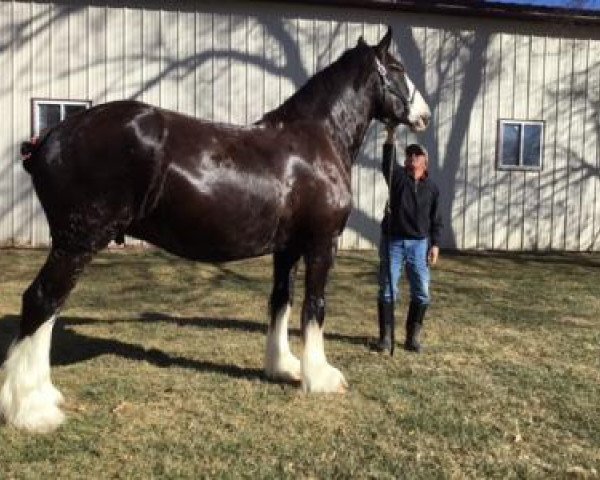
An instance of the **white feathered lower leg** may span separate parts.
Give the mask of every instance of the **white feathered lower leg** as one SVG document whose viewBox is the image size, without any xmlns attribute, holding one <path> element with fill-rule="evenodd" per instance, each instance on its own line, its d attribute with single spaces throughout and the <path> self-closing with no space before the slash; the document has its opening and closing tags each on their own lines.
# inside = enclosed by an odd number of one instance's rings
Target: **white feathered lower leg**
<svg viewBox="0 0 600 480">
<path fill-rule="evenodd" d="M 50 346 L 55 317 L 53 316 L 39 327 L 34 333 L 19 340 L 10 347 L 6 361 L 3 366 L 4 374 L 4 380 L 0 392 L 0 414 L 8 424 L 26 430 L 36 432 L 48 432 L 59 426 L 64 421 L 64 415 L 58 407 L 63 400 L 62 394 L 55 388 L 50 379 Z"/>
<path fill-rule="evenodd" d="M 323 329 L 314 321 L 307 324 L 304 334 L 304 348 L 301 365 L 302 371 L 302 389 L 306 392 L 339 393 L 343 393 L 348 389 L 348 384 L 341 372 L 327 362 L 324 350 L 324 346 Z"/>
<path fill-rule="evenodd" d="M 265 362 L 265 371 L 268 378 L 297 381 L 301 380 L 301 369 L 299 359 L 291 353 L 289 346 L 288 335 L 288 325 L 291 309 L 290 304 L 285 304 L 276 315 L 275 326 L 269 326 L 267 336 L 267 340 Z"/>
</svg>

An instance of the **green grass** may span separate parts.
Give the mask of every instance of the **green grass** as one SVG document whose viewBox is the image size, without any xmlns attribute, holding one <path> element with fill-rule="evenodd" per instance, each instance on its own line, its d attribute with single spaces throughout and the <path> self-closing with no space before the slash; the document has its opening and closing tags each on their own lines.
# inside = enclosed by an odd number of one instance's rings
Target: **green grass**
<svg viewBox="0 0 600 480">
<path fill-rule="evenodd" d="M 271 266 L 270 258 L 219 265 L 193 264 L 156 251 L 106 252 L 94 260 L 73 292 L 55 329 L 52 356 L 54 384 L 66 395 L 68 420 L 56 433 L 34 436 L 0 425 L 0 478 L 36 479 L 43 475 L 59 478 L 533 478 L 599 478 L 600 465 L 600 255 L 443 255 L 433 274 L 432 292 L 434 301 L 426 319 L 424 339 L 427 351 L 419 356 L 399 350 L 393 358 L 372 354 L 367 346 L 376 334 L 376 255 L 372 252 L 346 252 L 339 256 L 328 287 L 326 350 L 329 361 L 343 371 L 352 388 L 346 395 L 303 395 L 295 385 L 267 382 L 262 372 Z M 0 250 L 0 361 L 16 329 L 22 293 L 44 261 L 45 251 Z M 300 270 L 292 321 L 292 350 L 300 352 L 299 317 L 303 282 Z M 404 301 L 398 309 L 400 333 L 406 308 Z"/>
</svg>

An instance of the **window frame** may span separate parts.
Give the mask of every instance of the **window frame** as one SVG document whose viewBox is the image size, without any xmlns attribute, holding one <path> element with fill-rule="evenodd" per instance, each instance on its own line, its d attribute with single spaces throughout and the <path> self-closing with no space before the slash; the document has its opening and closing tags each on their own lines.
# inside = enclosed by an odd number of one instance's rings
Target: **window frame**
<svg viewBox="0 0 600 480">
<path fill-rule="evenodd" d="M 39 124 L 39 105 L 59 105 L 61 109 L 60 112 L 60 122 L 64 121 L 65 117 L 65 107 L 70 105 L 83 106 L 87 109 L 91 108 L 92 104 L 92 100 L 82 99 L 74 99 L 46 98 L 36 97 L 31 99 L 31 137 L 36 137 L 40 135 Z"/>
<path fill-rule="evenodd" d="M 528 120 L 506 119 L 498 119 L 498 135 L 497 154 L 496 165 L 498 170 L 517 171 L 527 171 L 538 172 L 543 170 L 544 164 L 544 143 L 545 121 L 541 120 Z M 518 165 L 506 165 L 502 163 L 504 148 L 504 124 L 519 124 L 521 128 L 519 151 Z M 524 136 L 523 132 L 526 125 L 533 125 L 541 127 L 540 138 L 539 165 L 533 166 L 523 164 Z"/>
</svg>

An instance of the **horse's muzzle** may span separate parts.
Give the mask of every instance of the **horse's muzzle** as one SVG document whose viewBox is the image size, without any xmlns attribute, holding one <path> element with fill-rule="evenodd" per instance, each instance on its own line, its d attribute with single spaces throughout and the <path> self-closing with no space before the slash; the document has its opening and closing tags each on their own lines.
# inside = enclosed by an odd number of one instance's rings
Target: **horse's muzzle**
<svg viewBox="0 0 600 480">
<path fill-rule="evenodd" d="M 411 131 L 415 132 L 421 132 L 427 129 L 428 126 L 430 121 L 430 115 L 424 115 L 418 117 L 417 120 L 410 123 L 410 127 Z"/>
</svg>

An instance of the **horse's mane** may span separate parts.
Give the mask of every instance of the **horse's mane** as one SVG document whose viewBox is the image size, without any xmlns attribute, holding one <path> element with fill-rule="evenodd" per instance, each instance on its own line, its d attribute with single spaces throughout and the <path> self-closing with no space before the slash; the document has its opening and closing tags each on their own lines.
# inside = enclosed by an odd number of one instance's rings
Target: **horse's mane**
<svg viewBox="0 0 600 480">
<path fill-rule="evenodd" d="M 350 82 L 354 83 L 353 88 L 358 89 L 357 79 L 363 80 L 363 76 L 357 76 L 356 72 L 362 70 L 367 63 L 368 55 L 372 51 L 363 41 L 354 47 L 346 51 L 334 62 L 313 76 L 294 94 L 278 107 L 266 113 L 257 123 L 269 123 L 286 122 L 301 119 L 309 118 L 313 120 L 320 120 L 327 116 L 331 111 L 333 105 Z"/>
</svg>

